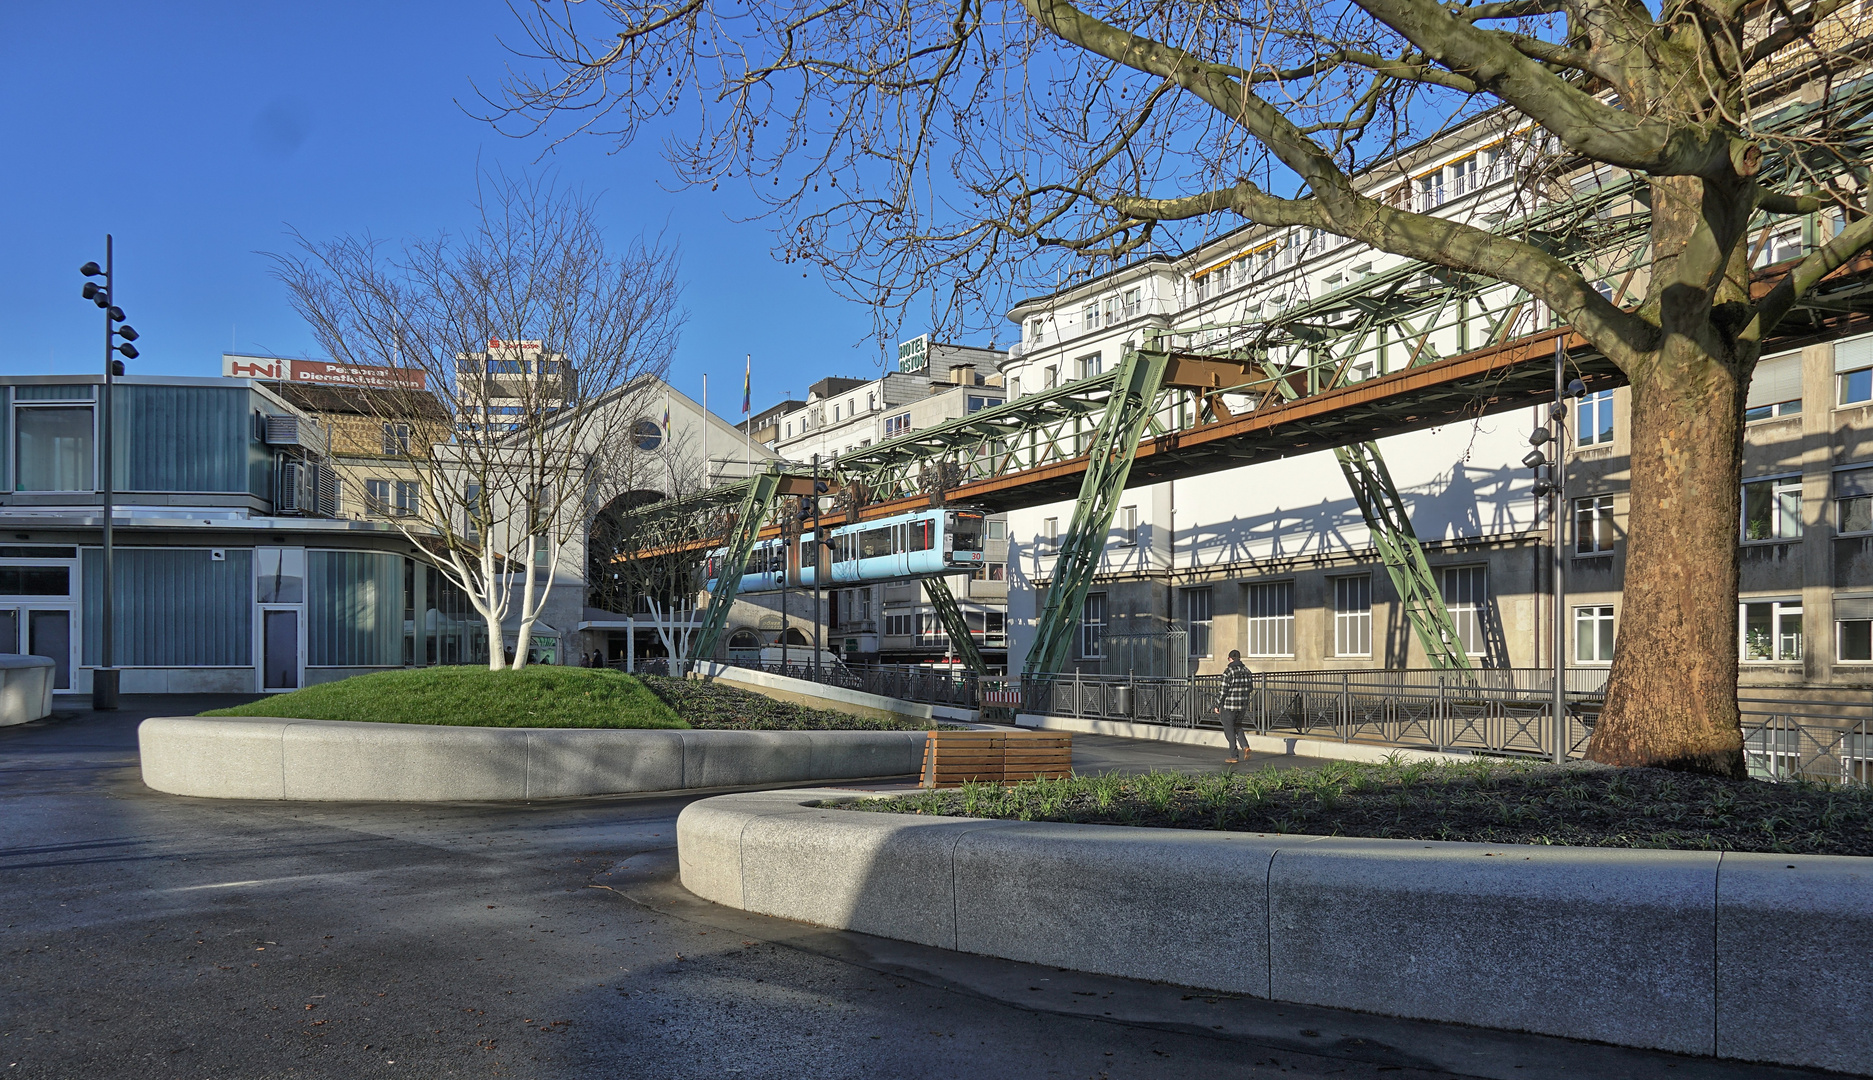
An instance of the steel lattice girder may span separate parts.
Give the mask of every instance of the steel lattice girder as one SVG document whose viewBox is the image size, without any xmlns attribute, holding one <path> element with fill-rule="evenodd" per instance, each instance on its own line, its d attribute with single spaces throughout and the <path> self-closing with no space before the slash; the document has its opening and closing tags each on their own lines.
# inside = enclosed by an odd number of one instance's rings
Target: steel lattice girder
<svg viewBox="0 0 1873 1080">
<path fill-rule="evenodd" d="M 1367 442 L 1339 448 L 1335 451 L 1411 627 L 1433 667 L 1468 671 L 1472 667 L 1428 561 L 1375 442 Z"/>
<path fill-rule="evenodd" d="M 1066 660 L 1087 590 L 1103 552 L 1119 496 L 1127 484 L 1140 439 L 1159 397 L 1160 388 L 1171 354 L 1154 349 L 1129 351 L 1116 374 L 1109 403 L 1087 455 L 1087 465 L 1070 525 L 1061 543 L 1045 605 L 1037 623 L 1036 636 L 1024 663 L 1024 675 L 1058 672 Z"/>
<path fill-rule="evenodd" d="M 781 488 L 782 472 L 776 462 L 744 483 L 745 492 L 731 530 L 719 570 L 716 589 L 712 593 L 703 623 L 692 644 L 691 660 L 700 660 L 712 656 L 731 609 L 752 548 Z"/>
<path fill-rule="evenodd" d="M 934 606 L 951 644 L 953 651 L 969 670 L 979 675 L 988 675 L 987 666 L 970 632 L 966 618 L 943 577 L 937 576 L 923 580 L 924 590 Z"/>
</svg>

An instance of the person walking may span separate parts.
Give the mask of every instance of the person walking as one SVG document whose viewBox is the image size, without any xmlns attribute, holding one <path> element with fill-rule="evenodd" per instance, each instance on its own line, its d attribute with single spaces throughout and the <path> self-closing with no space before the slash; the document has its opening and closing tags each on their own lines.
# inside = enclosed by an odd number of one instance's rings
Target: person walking
<svg viewBox="0 0 1873 1080">
<path fill-rule="evenodd" d="M 1231 650 L 1228 655 L 1229 662 L 1225 669 L 1221 697 L 1218 710 L 1228 745 L 1230 756 L 1225 759 L 1226 763 L 1236 763 L 1249 760 L 1245 715 L 1253 682 L 1252 672 L 1243 664 L 1239 650 Z"/>
</svg>

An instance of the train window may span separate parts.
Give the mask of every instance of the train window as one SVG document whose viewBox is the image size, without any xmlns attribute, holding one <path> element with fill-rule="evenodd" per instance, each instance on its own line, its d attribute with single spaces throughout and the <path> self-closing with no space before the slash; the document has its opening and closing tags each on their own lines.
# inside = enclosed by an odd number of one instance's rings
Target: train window
<svg viewBox="0 0 1873 1080">
<path fill-rule="evenodd" d="M 910 523 L 910 549 L 914 551 L 930 550 L 933 546 L 934 528 L 934 522 L 930 520 L 923 520 Z"/>
<path fill-rule="evenodd" d="M 892 553 L 891 537 L 895 527 L 888 526 L 883 528 L 869 529 L 859 534 L 859 558 L 869 558 L 887 556 Z"/>
<path fill-rule="evenodd" d="M 953 551 L 982 551 L 984 528 L 983 515 L 966 513 L 952 514 L 951 527 L 953 535 Z"/>
</svg>

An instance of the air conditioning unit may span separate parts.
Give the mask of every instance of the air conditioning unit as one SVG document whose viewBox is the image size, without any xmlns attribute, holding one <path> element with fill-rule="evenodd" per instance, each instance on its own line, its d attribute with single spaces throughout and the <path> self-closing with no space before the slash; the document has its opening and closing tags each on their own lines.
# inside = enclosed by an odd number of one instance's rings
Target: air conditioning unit
<svg viewBox="0 0 1873 1080">
<path fill-rule="evenodd" d="M 301 417 L 289 415 L 269 415 L 266 417 L 265 440 L 269 446 L 303 446 Z"/>
<path fill-rule="evenodd" d="M 264 442 L 271 446 L 302 448 L 322 456 L 327 451 L 327 441 L 325 433 L 319 425 L 307 419 L 294 415 L 268 414 L 265 418 Z"/>
<path fill-rule="evenodd" d="M 308 512 L 308 504 L 311 491 L 308 474 L 311 466 L 304 462 L 293 460 L 281 460 L 277 467 L 274 514 L 300 515 Z"/>
<path fill-rule="evenodd" d="M 307 470 L 307 491 L 310 498 L 307 512 L 317 517 L 332 518 L 338 516 L 339 502 L 339 478 L 334 467 L 328 464 L 309 464 L 303 467 Z"/>
</svg>

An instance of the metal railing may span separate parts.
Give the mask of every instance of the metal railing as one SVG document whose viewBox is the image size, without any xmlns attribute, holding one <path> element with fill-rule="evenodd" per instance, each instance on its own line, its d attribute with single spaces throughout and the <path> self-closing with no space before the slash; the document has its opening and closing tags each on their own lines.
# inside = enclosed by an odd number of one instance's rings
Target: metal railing
<svg viewBox="0 0 1873 1080">
<path fill-rule="evenodd" d="M 1751 777 L 1773 780 L 1804 780 L 1839 783 L 1873 783 L 1873 702 L 1832 702 L 1808 699 L 1748 695 L 1739 697 L 1745 738 L 1745 760 Z"/>
<path fill-rule="evenodd" d="M 1428 670 L 1274 672 L 1257 674 L 1244 719 L 1254 733 L 1434 750 L 1458 750 L 1505 755 L 1545 756 L 1553 751 L 1552 672 L 1545 669 L 1483 669 L 1468 673 Z M 1746 694 L 1740 698 L 1749 774 L 1762 779 L 1873 783 L 1873 703 L 1836 702 Z M 1221 675 L 1185 679 L 1063 674 L 1024 682 L 1021 711 L 1043 715 L 1220 730 Z M 1570 756 L 1581 757 L 1604 701 L 1607 669 L 1569 669 L 1566 674 L 1567 733 Z"/>
<path fill-rule="evenodd" d="M 1429 670 L 1258 673 L 1244 716 L 1255 733 L 1366 742 L 1440 750 L 1455 749 L 1539 755 L 1552 746 L 1552 672 L 1532 669 L 1490 669 L 1469 673 Z M 1185 679 L 1065 674 L 1028 682 L 1024 687 L 1024 711 L 1056 716 L 1220 729 L 1221 675 Z M 1569 745 L 1581 751 L 1601 701 L 1605 671 L 1584 669 L 1568 672 Z"/>
</svg>

